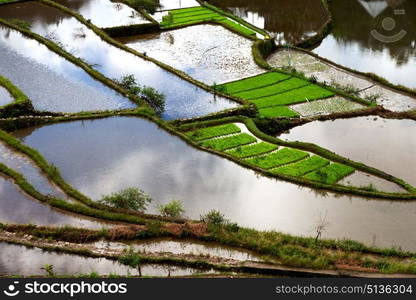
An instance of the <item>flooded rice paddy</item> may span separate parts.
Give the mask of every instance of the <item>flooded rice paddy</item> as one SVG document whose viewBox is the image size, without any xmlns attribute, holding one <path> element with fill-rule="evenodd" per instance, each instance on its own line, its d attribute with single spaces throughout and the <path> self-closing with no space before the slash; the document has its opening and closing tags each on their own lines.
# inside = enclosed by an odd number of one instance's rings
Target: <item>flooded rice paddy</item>
<svg viewBox="0 0 416 300">
<path fill-rule="evenodd" d="M 156 59 L 183 71 L 194 78 L 210 85 L 223 82 L 232 81 L 266 72 L 255 63 L 251 53 L 252 41 L 242 37 L 230 31 L 219 25 L 197 25 L 176 30 L 154 34 L 141 35 L 125 38 L 121 40 L 128 46 L 140 52 L 144 52 Z M 201 36 L 199 32 L 205 32 Z M 199 38 L 195 39 L 198 34 Z"/>
<path fill-rule="evenodd" d="M 414 16 L 416 12 L 416 2 L 411 0 L 397 1 L 382 0 L 378 1 L 348 0 L 331 1 L 330 5 L 333 16 L 335 27 L 330 35 L 324 39 L 321 45 L 314 50 L 314 52 L 339 64 L 364 72 L 372 72 L 387 79 L 391 82 L 412 88 L 416 88 L 416 55 L 415 32 L 416 22 Z"/>
<path fill-rule="evenodd" d="M 14 101 L 14 99 L 10 94 L 7 89 L 3 88 L 5 87 L 0 86 L 0 106 L 6 105 Z"/>
<path fill-rule="evenodd" d="M 123 243 L 100 241 L 93 244 L 94 248 L 121 250 L 131 247 L 136 251 L 143 253 L 166 253 L 203 256 L 207 256 L 240 261 L 261 261 L 260 257 L 246 250 L 237 250 L 239 249 L 214 244 L 191 240 L 186 240 L 178 241 L 167 239 L 156 239 L 152 240 L 142 241 Z"/>
<path fill-rule="evenodd" d="M 139 187 L 152 196 L 154 200 L 149 211 L 155 214 L 157 205 L 175 199 L 183 201 L 187 217 L 196 218 L 212 209 L 218 209 L 233 221 L 241 225 L 258 229 L 272 229 L 293 234 L 311 236 L 315 234 L 314 229 L 321 215 L 326 215 L 330 224 L 324 234 L 324 238 L 347 238 L 381 246 L 399 245 L 405 249 L 416 250 L 416 238 L 407 234 L 405 229 L 416 225 L 416 203 L 408 202 L 370 200 L 357 197 L 322 192 L 280 181 L 263 177 L 232 162 L 208 153 L 202 152 L 190 147 L 178 138 L 170 135 L 152 123 L 138 118 L 124 117 L 114 117 L 100 120 L 65 123 L 18 131 L 13 134 L 29 146 L 38 150 L 50 162 L 59 168 L 64 179 L 83 193 L 98 200 L 102 195 L 118 191 L 129 186 Z"/>
<path fill-rule="evenodd" d="M 289 1 L 283 0 L 276 0 L 272 1 L 264 0 L 251 1 L 247 0 L 214 0 L 209 3 L 229 11 L 250 23 L 266 30 L 274 35 L 278 44 L 296 44 L 316 34 L 325 23 L 328 17 L 321 3 L 321 0 L 293 0 Z"/>
<path fill-rule="evenodd" d="M 111 110 L 136 107 L 128 99 L 123 97 L 101 83 L 91 78 L 85 71 L 62 58 L 34 40 L 23 37 L 20 33 L 0 26 L 0 51 L 2 54 L 0 58 L 0 74 L 7 78 L 27 95 L 32 102 L 35 109 L 42 111 L 61 112 L 72 112 L 103 110 Z"/>
<path fill-rule="evenodd" d="M 0 223 L 34 224 L 38 225 L 59 226 L 65 226 L 65 225 L 84 228 L 95 229 L 99 229 L 109 226 L 106 224 L 86 219 L 57 210 L 53 209 L 23 193 L 13 182 L 0 175 L 0 204 L 1 208 L 0 213 Z"/>
<path fill-rule="evenodd" d="M 237 107 L 236 103 L 221 97 L 217 97 L 166 71 L 156 65 L 141 58 L 111 45 L 100 39 L 97 35 L 71 16 L 62 14 L 59 10 L 36 3 L 29 2 L 37 11 L 37 18 L 33 25 L 32 30 L 37 33 L 60 44 L 68 51 L 90 63 L 94 68 L 108 77 L 119 79 L 123 76 L 133 74 L 140 85 L 145 85 L 153 87 L 166 96 L 166 104 L 163 118 L 167 119 L 188 118 L 200 116 L 230 108 Z M 17 18 L 22 16 L 20 10 L 15 9 L 8 16 Z M 30 22 L 33 17 L 29 17 L 25 21 Z"/>
<path fill-rule="evenodd" d="M 281 135 L 280 138 L 293 141 L 297 141 L 312 142 L 348 158 L 365 163 L 367 165 L 374 167 L 405 180 L 411 184 L 416 186 L 416 178 L 414 175 L 416 171 L 416 165 L 414 162 L 413 150 L 416 146 L 416 140 L 415 136 L 408 133 L 414 131 L 416 127 L 416 122 L 411 120 L 394 120 L 384 119 L 377 117 L 359 117 L 361 118 L 343 119 L 321 122 L 317 121 L 298 127 L 291 129 L 289 133 Z"/>
<path fill-rule="evenodd" d="M 57 2 L 81 14 L 85 18 L 90 20 L 95 25 L 102 28 L 122 26 L 137 24 L 148 23 L 149 21 L 142 16 L 139 12 L 120 2 L 96 0 L 57 0 Z"/>
<path fill-rule="evenodd" d="M 293 50 L 285 50 L 281 51 L 277 51 L 270 55 L 267 60 L 269 64 L 277 68 L 288 67 L 292 67 L 310 77 L 314 77 L 319 81 L 332 85 L 336 85 L 340 87 L 348 87 L 357 91 L 359 96 L 363 98 L 370 96 L 376 96 L 376 100 L 377 104 L 381 105 L 387 109 L 394 111 L 406 111 L 416 109 L 416 97 L 385 87 L 376 82 L 364 77 L 342 69 L 334 65 L 316 58 L 307 53 Z"/>
<path fill-rule="evenodd" d="M 34 275 L 47 275 L 45 271 L 41 269 L 45 264 L 53 265 L 53 271 L 58 275 L 74 275 L 87 274 L 95 272 L 101 275 L 107 275 L 111 274 L 118 275 L 125 275 L 139 276 L 138 270 L 134 268 L 130 268 L 117 262 L 102 258 L 89 258 L 68 254 L 59 254 L 50 252 L 46 252 L 38 248 L 27 248 L 23 246 L 8 244 L 0 241 L 0 275 L 23 275 L 27 276 Z M 185 276 L 203 272 L 202 270 L 164 265 L 142 264 L 141 271 L 143 276 Z"/>
<path fill-rule="evenodd" d="M 2 163 L 8 167 L 23 175 L 25 178 L 36 190 L 45 195 L 49 195 L 57 197 L 63 199 L 69 200 L 66 194 L 61 191 L 58 187 L 46 179 L 45 175 L 30 159 L 23 155 L 13 150 L 2 142 L 0 142 L 0 163 Z"/>
</svg>

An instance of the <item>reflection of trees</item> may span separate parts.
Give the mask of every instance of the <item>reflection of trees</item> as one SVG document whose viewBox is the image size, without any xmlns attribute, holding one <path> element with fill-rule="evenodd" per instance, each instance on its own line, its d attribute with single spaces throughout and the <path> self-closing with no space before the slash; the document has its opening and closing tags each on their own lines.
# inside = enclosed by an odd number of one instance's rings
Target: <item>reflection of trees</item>
<svg viewBox="0 0 416 300">
<path fill-rule="evenodd" d="M 416 26 L 416 1 L 395 1 L 391 0 L 386 2 L 389 6 L 380 14 L 374 19 L 357 1 L 347 0 L 337 0 L 332 2 L 331 8 L 336 26 L 333 31 L 333 36 L 340 42 L 348 43 L 355 42 L 361 46 L 376 51 L 380 51 L 387 50 L 390 56 L 395 59 L 398 65 L 406 64 L 411 57 L 416 55 L 415 39 L 416 37 L 414 29 Z M 398 42 L 389 44 L 381 42 L 372 37 L 371 32 L 374 28 L 384 35 L 390 36 L 395 34 L 402 30 L 406 30 L 407 34 L 403 39 Z M 396 28 L 390 32 L 384 30 L 381 25 L 382 20 L 387 17 L 392 17 L 397 23 Z M 404 9 L 407 13 L 403 16 L 394 16 L 394 9 Z"/>
<path fill-rule="evenodd" d="M 24 2 L 17 4 L 5 5 L 1 7 L 0 14 L 0 18 L 13 19 L 20 19 L 32 24 L 33 22 L 40 21 L 43 23 L 52 24 L 58 23 L 64 18 L 69 18 L 69 16 L 62 12 L 57 9 L 38 3 L 34 2 Z"/>
<path fill-rule="evenodd" d="M 247 12 L 253 12 L 264 18 L 265 23 L 264 28 L 271 32 L 282 32 L 284 36 L 282 39 L 290 43 L 301 41 L 310 32 L 316 32 L 326 22 L 326 16 L 320 0 L 258 0 L 254 1 L 248 0 L 211 0 L 211 4 L 230 10 L 241 17 L 247 17 Z"/>
</svg>

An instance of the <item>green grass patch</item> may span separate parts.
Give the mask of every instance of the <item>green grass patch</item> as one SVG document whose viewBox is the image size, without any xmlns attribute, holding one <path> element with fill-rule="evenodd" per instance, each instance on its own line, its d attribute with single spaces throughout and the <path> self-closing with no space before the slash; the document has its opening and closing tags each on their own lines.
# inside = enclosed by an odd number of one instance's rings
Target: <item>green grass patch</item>
<svg viewBox="0 0 416 300">
<path fill-rule="evenodd" d="M 214 149 L 215 150 L 222 151 L 240 146 L 249 144 L 253 143 L 257 141 L 254 137 L 248 134 L 244 133 L 232 136 L 218 139 L 209 140 L 202 142 L 202 146 L 208 148 Z"/>
<path fill-rule="evenodd" d="M 275 107 L 271 107 L 260 109 L 259 108 L 258 112 L 261 117 L 271 118 L 284 117 L 295 118 L 300 116 L 298 113 L 292 110 L 285 106 L 273 106 Z"/>
<path fill-rule="evenodd" d="M 222 125 L 213 127 L 205 128 L 193 131 L 186 132 L 185 135 L 196 141 L 201 141 L 203 140 L 230 134 L 240 133 L 241 129 L 237 126 L 234 124 L 224 124 L 226 125 Z"/>
<path fill-rule="evenodd" d="M 336 183 L 345 177 L 351 174 L 356 170 L 352 167 L 337 163 L 333 163 L 328 166 L 325 167 L 306 175 L 305 178 L 312 180 L 331 184 L 335 184 Z"/>
<path fill-rule="evenodd" d="M 264 169 L 269 169 L 283 165 L 301 160 L 309 156 L 309 154 L 305 152 L 298 150 L 289 148 L 285 148 L 278 151 L 264 156 L 251 158 L 245 161 L 251 164 L 257 166 Z"/>
<path fill-rule="evenodd" d="M 279 168 L 272 171 L 273 173 L 293 176 L 298 177 L 298 176 L 302 176 L 315 170 L 326 166 L 329 165 L 330 161 L 319 156 L 313 156 L 309 158 L 290 165 L 284 166 Z"/>
<path fill-rule="evenodd" d="M 277 147 L 279 146 L 265 142 L 261 142 L 256 144 L 236 148 L 227 152 L 229 154 L 236 157 L 241 158 L 245 158 L 263 154 L 273 151 L 279 148 Z"/>
<path fill-rule="evenodd" d="M 292 78 L 276 84 L 248 91 L 246 91 L 234 94 L 236 96 L 240 98 L 248 100 L 252 100 L 269 96 L 271 96 L 289 91 L 290 90 L 297 89 L 309 85 L 309 82 L 302 79 L 296 78 Z"/>
<path fill-rule="evenodd" d="M 247 78 L 237 81 L 226 83 L 219 87 L 224 87 L 226 93 L 234 95 L 241 92 L 250 90 L 274 84 L 287 79 L 291 76 L 282 73 L 274 72 L 264 73 L 259 75 Z"/>
<path fill-rule="evenodd" d="M 210 11 L 210 12 L 212 11 L 204 7 L 198 6 L 194 6 L 196 7 L 183 8 L 169 11 L 169 13 L 173 15 L 177 15 L 186 14 L 192 12 L 194 13 L 202 11 Z"/>
<path fill-rule="evenodd" d="M 251 101 L 259 108 L 263 108 L 267 107 L 283 105 L 288 105 L 325 98 L 331 97 L 335 94 L 330 91 L 320 87 L 316 85 L 310 85 L 298 89 L 292 90 L 288 92 L 267 97 L 262 98 Z"/>
</svg>

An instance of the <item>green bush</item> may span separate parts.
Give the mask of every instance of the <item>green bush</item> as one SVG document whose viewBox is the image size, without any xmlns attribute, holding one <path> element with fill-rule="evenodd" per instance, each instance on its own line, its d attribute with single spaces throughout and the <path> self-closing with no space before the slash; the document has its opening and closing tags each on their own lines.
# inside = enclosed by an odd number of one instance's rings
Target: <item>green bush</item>
<svg viewBox="0 0 416 300">
<path fill-rule="evenodd" d="M 118 262 L 124 265 L 134 268 L 138 267 L 141 263 L 141 259 L 139 255 L 134 252 L 133 248 L 130 247 L 127 251 L 126 249 L 123 254 L 118 258 Z"/>
<path fill-rule="evenodd" d="M 223 225 L 229 222 L 227 220 L 225 217 L 220 211 L 216 210 L 212 210 L 207 213 L 208 214 L 202 215 L 201 214 L 200 219 L 202 222 L 214 225 Z"/>
<path fill-rule="evenodd" d="M 183 203 L 180 201 L 176 200 L 172 200 L 172 201 L 164 205 L 160 205 L 159 204 L 158 209 L 162 216 L 169 217 L 177 218 L 181 216 L 182 216 L 185 211 L 183 207 Z"/>
<path fill-rule="evenodd" d="M 138 188 L 131 187 L 120 191 L 119 192 L 104 196 L 102 198 L 99 202 L 103 204 L 106 204 L 117 208 L 130 209 L 138 211 L 145 211 L 148 204 L 151 203 L 152 199 L 151 197 Z"/>
</svg>

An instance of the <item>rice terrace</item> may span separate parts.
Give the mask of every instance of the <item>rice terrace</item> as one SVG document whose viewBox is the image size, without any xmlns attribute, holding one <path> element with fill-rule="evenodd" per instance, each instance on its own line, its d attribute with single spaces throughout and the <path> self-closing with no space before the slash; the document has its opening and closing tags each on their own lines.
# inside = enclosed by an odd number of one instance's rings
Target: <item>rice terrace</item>
<svg viewBox="0 0 416 300">
<path fill-rule="evenodd" d="M 400 278 L 416 276 L 416 161 L 413 155 L 416 148 L 416 2 L 411 0 L 209 0 L 0 0 L 0 276 L 91 277 L 330 277 Z"/>
</svg>

